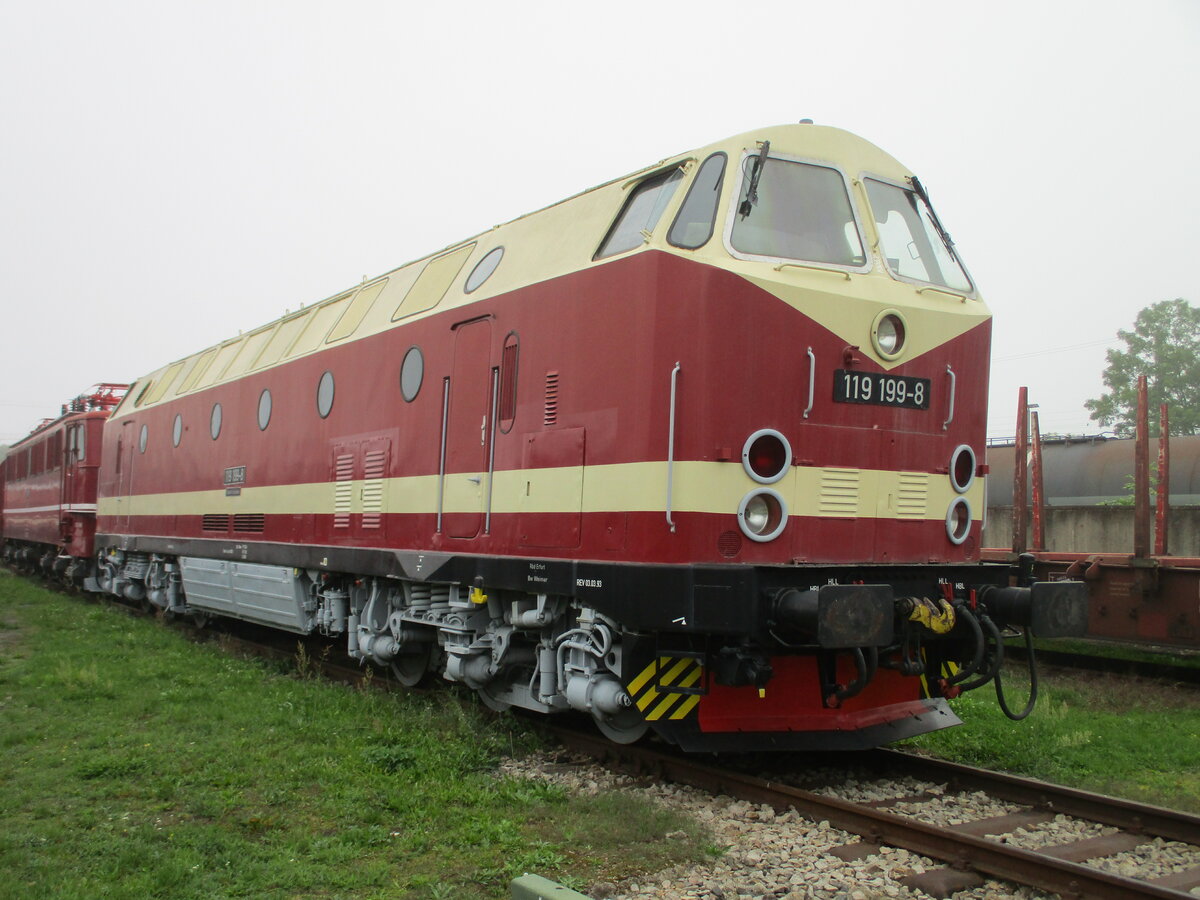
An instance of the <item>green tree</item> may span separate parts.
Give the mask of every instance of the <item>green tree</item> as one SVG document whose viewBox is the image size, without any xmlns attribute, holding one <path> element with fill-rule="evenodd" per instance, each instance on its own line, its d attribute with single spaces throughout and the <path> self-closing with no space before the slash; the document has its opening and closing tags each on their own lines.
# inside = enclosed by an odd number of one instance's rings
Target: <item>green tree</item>
<svg viewBox="0 0 1200 900">
<path fill-rule="evenodd" d="M 1200 311 L 1182 299 L 1157 302 L 1138 312 L 1133 331 L 1118 330 L 1118 336 L 1127 346 L 1127 350 L 1109 349 L 1103 379 L 1108 392 L 1085 402 L 1091 418 L 1103 425 L 1113 425 L 1118 435 L 1131 436 L 1135 431 L 1137 403 L 1137 377 L 1147 375 L 1151 435 L 1158 435 L 1158 405 L 1165 402 L 1169 408 L 1170 434 L 1182 435 L 1200 432 Z"/>
</svg>

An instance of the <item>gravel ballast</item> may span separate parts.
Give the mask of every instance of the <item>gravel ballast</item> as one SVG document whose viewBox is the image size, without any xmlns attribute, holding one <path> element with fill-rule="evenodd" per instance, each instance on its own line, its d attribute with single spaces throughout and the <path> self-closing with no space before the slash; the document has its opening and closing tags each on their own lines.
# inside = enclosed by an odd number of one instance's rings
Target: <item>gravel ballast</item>
<svg viewBox="0 0 1200 900">
<path fill-rule="evenodd" d="M 885 847 L 859 860 L 845 861 L 830 853 L 834 848 L 859 841 L 859 837 L 822 822 L 812 822 L 792 810 L 778 814 L 771 808 L 691 788 L 613 772 L 585 757 L 560 753 L 539 754 L 502 764 L 504 774 L 554 783 L 573 796 L 615 791 L 637 793 L 689 816 L 706 828 L 714 844 L 725 852 L 708 863 L 676 867 L 616 884 L 598 883 L 586 892 L 599 900 L 759 900 L 880 900 L 884 898 L 928 898 L 924 892 L 904 886 L 900 880 L 943 864 L 899 848 Z M 904 797 L 888 811 L 946 825 L 1007 814 L 1020 808 L 980 793 L 960 794 L 946 791 L 944 786 L 909 778 L 861 779 L 849 774 L 838 783 L 818 788 L 819 792 L 849 800 L 874 801 Z M 1152 878 L 1200 864 L 1200 849 L 1157 840 L 1103 861 L 1105 869 L 1128 877 Z M 1061 815 L 1036 829 L 1021 829 L 1006 836 L 1005 841 L 1031 850 L 1114 830 Z M 954 894 L 960 900 L 1048 900 L 1058 895 L 988 879 L 982 886 Z M 927 793 L 933 796 L 927 802 L 910 799 Z"/>
</svg>

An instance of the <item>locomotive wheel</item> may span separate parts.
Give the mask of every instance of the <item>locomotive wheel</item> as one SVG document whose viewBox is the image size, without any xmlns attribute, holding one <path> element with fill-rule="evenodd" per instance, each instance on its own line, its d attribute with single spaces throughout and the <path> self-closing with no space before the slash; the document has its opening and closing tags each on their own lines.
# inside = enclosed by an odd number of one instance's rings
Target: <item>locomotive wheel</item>
<svg viewBox="0 0 1200 900">
<path fill-rule="evenodd" d="M 615 743 L 622 744 L 632 744 L 641 739 L 649 731 L 649 726 L 643 717 L 641 712 L 635 707 L 630 707 L 612 716 L 605 717 L 595 716 L 595 722 L 602 734 Z"/>
<path fill-rule="evenodd" d="M 497 696 L 499 692 L 493 689 L 497 687 L 503 688 L 503 685 L 495 685 L 490 683 L 483 685 L 476 690 L 482 702 L 490 709 L 497 712 L 505 712 L 511 708 L 511 704 Z"/>
<path fill-rule="evenodd" d="M 406 687 L 414 687 L 418 685 L 427 673 L 430 660 L 430 648 L 426 648 L 412 653 L 403 653 L 392 660 L 391 665 L 393 673 L 399 682 Z"/>
</svg>

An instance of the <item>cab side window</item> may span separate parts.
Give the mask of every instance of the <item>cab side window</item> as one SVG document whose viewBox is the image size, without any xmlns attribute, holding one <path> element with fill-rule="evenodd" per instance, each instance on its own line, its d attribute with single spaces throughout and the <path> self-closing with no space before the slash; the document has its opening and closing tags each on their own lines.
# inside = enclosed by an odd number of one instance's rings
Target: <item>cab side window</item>
<svg viewBox="0 0 1200 900">
<path fill-rule="evenodd" d="M 645 240 L 642 232 L 651 233 L 657 224 L 683 176 L 682 170 L 677 167 L 648 178 L 636 186 L 626 201 L 593 260 L 599 260 L 642 246 Z"/>
<path fill-rule="evenodd" d="M 694 249 L 704 245 L 712 236 L 727 159 L 725 153 L 715 153 L 707 158 L 701 166 L 668 234 L 668 241 L 673 245 L 689 249 Z"/>
</svg>

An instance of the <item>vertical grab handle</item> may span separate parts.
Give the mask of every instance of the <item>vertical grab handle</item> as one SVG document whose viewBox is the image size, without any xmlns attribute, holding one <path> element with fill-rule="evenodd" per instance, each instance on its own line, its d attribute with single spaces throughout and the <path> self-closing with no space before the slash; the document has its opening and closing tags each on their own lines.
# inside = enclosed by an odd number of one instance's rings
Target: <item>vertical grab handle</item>
<svg viewBox="0 0 1200 900">
<path fill-rule="evenodd" d="M 678 375 L 681 369 L 681 364 L 677 361 L 672 371 L 671 376 L 667 471 L 666 521 L 672 534 L 677 530 L 672 518 L 673 477 L 673 466 L 675 435 L 675 422 L 677 383 Z"/>
<path fill-rule="evenodd" d="M 484 528 L 484 534 L 490 534 L 490 520 L 492 508 L 492 499 L 495 468 L 495 445 L 497 425 L 497 417 L 499 397 L 499 382 L 500 372 L 499 367 L 492 367 L 492 378 L 490 432 L 488 443 L 488 482 Z"/>
<path fill-rule="evenodd" d="M 956 376 L 949 363 L 945 369 L 950 378 L 950 390 L 948 416 L 943 425 L 943 430 L 947 430 L 949 425 L 954 418 L 955 408 Z"/>
<path fill-rule="evenodd" d="M 808 393 L 807 406 L 803 414 L 803 418 L 808 418 L 813 408 L 814 402 L 816 367 L 816 358 L 811 346 L 807 348 L 807 353 L 809 360 L 809 370 Z"/>
<path fill-rule="evenodd" d="M 437 516 L 436 531 L 439 535 L 442 531 L 447 441 L 448 412 L 449 402 L 450 378 L 443 378 L 443 403 L 441 437 L 439 456 L 439 469 L 437 503 Z"/>
</svg>

